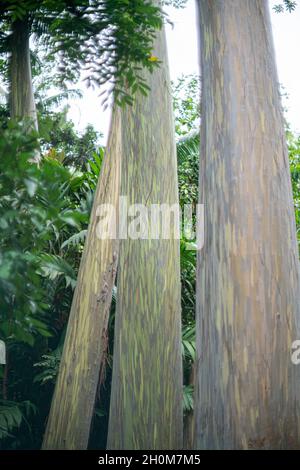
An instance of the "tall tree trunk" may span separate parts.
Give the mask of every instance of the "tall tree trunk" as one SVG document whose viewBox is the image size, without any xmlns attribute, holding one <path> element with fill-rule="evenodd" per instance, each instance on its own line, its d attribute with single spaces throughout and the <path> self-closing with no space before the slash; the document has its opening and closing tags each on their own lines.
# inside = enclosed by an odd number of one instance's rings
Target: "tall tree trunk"
<svg viewBox="0 0 300 470">
<path fill-rule="evenodd" d="M 31 67 L 29 41 L 29 30 L 28 21 L 26 18 L 23 20 L 18 20 L 13 23 L 13 29 L 11 37 L 10 79 L 10 109 L 11 117 L 15 119 L 22 119 L 26 118 L 31 120 L 31 127 L 38 131 L 38 126 L 36 109 L 32 84 Z"/>
<path fill-rule="evenodd" d="M 291 342 L 299 337 L 299 264 L 289 166 L 278 86 L 268 5 L 267 0 L 198 0 L 200 15 L 200 33 L 202 80 L 202 149 L 201 154 L 200 199 L 205 205 L 205 243 L 198 259 L 197 312 L 197 391 L 195 400 L 197 449 L 260 448 L 300 448 L 300 419 L 299 412 L 300 368 L 291 363 Z"/>
<path fill-rule="evenodd" d="M 116 209 L 119 196 L 120 160 L 121 156 L 120 131 L 120 112 L 116 109 L 112 119 L 110 138 L 104 159 L 103 166 L 97 187 L 84 252 L 82 258 L 72 305 L 60 368 L 52 403 L 43 445 L 43 449 L 87 449 L 89 434 L 99 376 L 100 368 L 107 345 L 106 333 L 113 288 L 117 266 L 118 252 L 118 244 L 117 239 L 99 239 L 98 226 L 100 215 L 98 211 L 99 206 L 103 204 L 112 204 Z"/>
<path fill-rule="evenodd" d="M 172 239 L 120 239 L 120 257 L 118 275 L 118 292 L 115 331 L 113 372 L 108 441 L 108 449 L 174 449 L 182 447 L 182 368 L 181 343 L 179 240 Z M 122 126 L 122 141 L 123 149 L 121 194 L 127 196 L 128 208 L 132 204 L 143 204 L 148 208 L 153 204 L 178 204 L 177 170 L 171 95 L 165 36 L 162 30 L 155 41 L 154 54 L 163 62 L 153 74 L 145 74 L 150 90 L 148 96 L 137 95 L 134 104 L 123 109 Z M 179 224 L 175 217 L 174 225 Z"/>
</svg>

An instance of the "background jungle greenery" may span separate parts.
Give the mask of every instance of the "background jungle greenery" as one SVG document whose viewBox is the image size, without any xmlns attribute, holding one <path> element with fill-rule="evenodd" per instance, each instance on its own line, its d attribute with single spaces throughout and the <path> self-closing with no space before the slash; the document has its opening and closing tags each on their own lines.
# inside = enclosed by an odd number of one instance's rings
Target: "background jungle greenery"
<svg viewBox="0 0 300 470">
<path fill-rule="evenodd" d="M 7 364 L 0 366 L 0 449 L 40 448 L 59 364 L 79 264 L 84 242 L 95 188 L 101 167 L 104 150 L 99 144 L 99 135 L 90 125 L 82 135 L 76 131 L 72 122 L 67 119 L 66 108 L 56 112 L 47 99 L 47 85 L 40 91 L 42 99 L 38 100 L 40 134 L 24 134 L 22 124 L 10 121 L 5 106 L 1 108 L 0 160 L 0 339 L 5 341 L 7 348 Z M 180 204 L 197 204 L 199 145 L 198 131 L 200 116 L 198 99 L 199 79 L 190 75 L 180 79 L 173 87 L 178 163 Z M 193 384 L 192 373 L 195 354 L 195 286 L 196 252 L 188 249 L 191 241 L 181 238 L 182 313 L 183 323 L 182 347 L 184 366 L 184 383 L 183 400 L 186 417 L 193 410 Z M 109 344 L 106 356 L 105 374 L 99 380 L 98 399 L 101 395 L 101 407 L 97 402 L 89 448 L 104 448 L 106 439 L 110 391 L 116 285 L 109 325 Z M 300 138 L 287 131 L 298 236 L 300 227 Z M 39 166 L 30 162 L 37 148 L 42 148 L 43 157 Z M 67 96 L 60 96 L 53 100 L 63 104 Z"/>
<path fill-rule="evenodd" d="M 1 159 L 0 168 L 0 208 L 1 230 L 0 253 L 0 336 L 5 340 L 7 347 L 7 366 L 1 370 L 2 399 L 10 401 L 0 403 L 0 437 L 12 439 L 12 446 L 31 446 L 39 438 L 48 410 L 49 402 L 56 373 L 78 267 L 93 197 L 93 193 L 101 165 L 103 150 L 94 153 L 92 159 L 84 165 L 84 171 L 78 166 L 61 163 L 61 154 L 53 150 L 46 153 L 40 166 L 31 163 L 30 159 L 37 147 L 36 135 L 25 136 L 21 125 L 9 123 L 8 127 L 1 131 L 0 148 Z M 14 428 L 20 426 L 20 441 L 12 437 Z"/>
</svg>

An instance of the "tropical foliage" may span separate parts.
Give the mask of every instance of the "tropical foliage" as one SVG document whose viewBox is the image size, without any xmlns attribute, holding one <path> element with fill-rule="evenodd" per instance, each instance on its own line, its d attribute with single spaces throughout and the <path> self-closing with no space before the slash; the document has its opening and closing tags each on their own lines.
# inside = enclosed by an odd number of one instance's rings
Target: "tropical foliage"
<svg viewBox="0 0 300 470">
<path fill-rule="evenodd" d="M 155 2 L 141 0 L 85 1 L 71 1 L 29 0 L 21 3 L 16 1 L 1 2 L 0 11 L 0 72 L 3 82 L 9 85 L 9 56 L 12 30 L 21 22 L 26 22 L 35 40 L 35 47 L 31 54 L 32 72 L 40 132 L 28 131 L 25 121 L 14 121 L 9 118 L 8 104 L 0 105 L 0 336 L 6 347 L 6 364 L 0 364 L 0 449 L 39 449 L 41 445 L 61 358 L 69 315 L 95 191 L 102 165 L 105 148 L 99 144 L 101 134 L 90 125 L 82 132 L 78 132 L 74 124 L 68 117 L 68 99 L 81 93 L 68 85 L 76 83 L 81 72 L 85 70 L 88 83 L 97 86 L 109 82 L 114 90 L 115 102 L 121 105 L 131 105 L 135 93 L 140 92 L 144 97 L 150 89 L 140 73 L 142 66 L 152 71 L 160 64 L 159 58 L 152 55 L 152 44 L 155 31 L 162 25 L 163 15 Z M 179 199 L 181 207 L 188 204 L 194 209 L 194 224 L 198 196 L 200 128 L 199 76 L 182 76 L 173 86 L 173 96 L 177 150 Z M 194 376 L 196 327 L 195 323 L 196 297 L 196 261 L 195 240 L 190 240 L 182 234 L 180 245 L 182 328 L 183 390 L 182 398 L 186 423 L 193 412 Z M 89 444 L 90 448 L 105 448 L 107 433 L 112 373 L 115 308 L 118 288 L 115 284 L 109 320 L 107 348 L 99 379 L 97 399 Z M 286 133 L 288 146 L 298 239 L 300 243 L 300 138 L 287 129 Z M 293 10 L 297 2 L 285 0 L 275 6 L 276 11 Z M 165 0 L 165 4 L 183 5 L 185 0 Z M 38 165 L 33 163 L 38 152 L 42 157 Z"/>
<path fill-rule="evenodd" d="M 93 193 L 100 170 L 103 151 L 100 147 L 85 164 L 82 172 L 82 161 L 77 167 L 67 158 L 62 162 L 62 156 L 52 148 L 44 156 L 40 166 L 30 163 L 38 146 L 37 135 L 24 135 L 21 125 L 9 122 L 7 128 L 1 131 L 0 142 L 0 212 L 1 226 L 0 259 L 0 337 L 5 341 L 7 349 L 7 364 L 0 369 L 3 399 L 8 400 L 8 405 L 0 407 L 0 413 L 3 417 L 3 436 L 18 446 L 39 446 L 42 435 L 41 431 L 49 406 L 69 312 L 93 197 Z M 18 428 L 29 425 L 29 419 L 33 419 L 33 432 L 23 432 Z M 15 437 L 15 430 L 23 437 L 18 445 Z M 18 406 L 21 412 L 16 415 Z"/>
</svg>

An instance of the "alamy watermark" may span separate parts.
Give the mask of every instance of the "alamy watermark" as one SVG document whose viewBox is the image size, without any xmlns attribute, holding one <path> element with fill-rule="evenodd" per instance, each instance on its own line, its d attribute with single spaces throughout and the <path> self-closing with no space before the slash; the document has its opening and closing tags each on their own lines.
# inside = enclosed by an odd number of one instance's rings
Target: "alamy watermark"
<svg viewBox="0 0 300 470">
<path fill-rule="evenodd" d="M 291 360 L 294 365 L 299 365 L 300 363 L 300 340 L 294 340 L 291 347 L 292 352 L 291 353 Z"/>
<path fill-rule="evenodd" d="M 178 240 L 183 238 L 188 242 L 187 249 L 199 250 L 203 247 L 204 241 L 204 204 L 199 204 L 193 205 L 188 203 L 182 207 L 177 203 L 171 204 L 166 203 L 158 204 L 140 204 L 142 203 L 128 204 L 128 196 L 120 196 L 118 202 L 117 206 L 108 203 L 99 205 L 96 210 L 97 221 L 96 228 L 96 234 L 99 239 L 122 239 L 145 240 Z"/>
</svg>

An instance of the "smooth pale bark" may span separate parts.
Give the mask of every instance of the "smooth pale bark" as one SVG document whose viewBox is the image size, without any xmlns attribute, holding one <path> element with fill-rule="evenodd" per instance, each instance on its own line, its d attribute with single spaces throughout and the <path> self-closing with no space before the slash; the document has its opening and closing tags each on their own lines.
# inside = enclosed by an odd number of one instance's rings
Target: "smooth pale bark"
<svg viewBox="0 0 300 470">
<path fill-rule="evenodd" d="M 121 151 L 120 114 L 117 109 L 113 115 L 110 137 L 96 191 L 84 252 L 82 258 L 71 310 L 61 363 L 43 444 L 43 449 L 87 449 L 89 435 L 100 371 L 107 345 L 107 327 L 113 288 L 116 273 L 118 256 L 118 240 L 113 238 L 99 239 L 97 229 L 99 222 L 99 206 L 103 204 L 110 204 L 118 208 Z"/>
<path fill-rule="evenodd" d="M 181 343 L 179 241 L 172 234 L 170 239 L 120 239 L 120 254 L 118 274 L 118 292 L 115 331 L 113 372 L 108 441 L 108 449 L 174 449 L 182 447 L 182 368 Z M 128 106 L 123 110 L 122 125 L 122 171 L 121 194 L 128 197 L 128 207 L 133 203 L 145 204 L 148 209 L 151 204 L 169 204 L 178 203 L 177 170 L 173 115 L 165 36 L 162 30 L 155 41 L 154 53 L 163 63 L 152 75 L 147 74 L 147 81 L 151 89 L 147 97 L 137 94 L 133 106 Z M 175 217 L 173 224 L 177 227 L 179 222 Z"/>
<path fill-rule="evenodd" d="M 36 130 L 38 130 L 37 114 L 36 109 L 32 84 L 31 67 L 29 41 L 29 29 L 27 20 L 25 19 L 22 21 L 19 20 L 13 23 L 13 29 L 11 37 L 10 82 L 10 110 L 11 118 L 16 119 L 29 119 L 32 127 Z"/>
<path fill-rule="evenodd" d="M 198 0 L 200 15 L 200 33 L 202 80 L 202 115 L 200 199 L 205 205 L 205 243 L 198 259 L 197 310 L 197 391 L 195 399 L 196 427 L 196 449 L 251 449 L 288 449 L 300 447 L 299 430 L 300 367 L 291 363 L 291 342 L 299 337 L 299 264 L 289 166 L 283 123 L 268 6 L 268 2 L 264 0 Z"/>
</svg>

